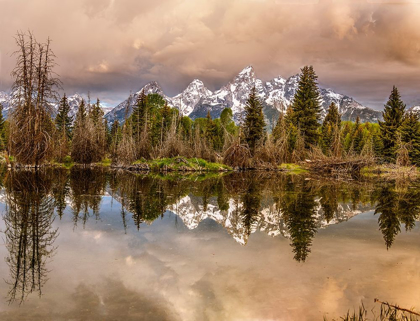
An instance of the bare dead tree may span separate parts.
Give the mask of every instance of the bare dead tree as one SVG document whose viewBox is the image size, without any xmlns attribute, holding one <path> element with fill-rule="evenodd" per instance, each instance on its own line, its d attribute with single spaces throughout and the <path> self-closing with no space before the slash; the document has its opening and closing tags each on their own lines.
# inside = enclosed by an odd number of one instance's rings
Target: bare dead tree
<svg viewBox="0 0 420 321">
<path fill-rule="evenodd" d="M 14 54 L 17 56 L 16 65 L 11 74 L 14 79 L 14 83 L 12 89 L 12 105 L 13 109 L 10 124 L 10 153 L 15 156 L 18 163 L 24 164 L 28 164 L 37 166 L 51 159 L 53 152 L 53 140 L 55 127 L 51 119 L 52 103 L 57 101 L 59 97 L 57 90 L 61 87 L 61 83 L 57 76 L 53 70 L 55 66 L 55 56 L 51 48 L 51 40 L 48 38 L 46 43 L 39 43 L 30 31 L 28 34 L 18 32 L 15 39 L 18 49 Z"/>
</svg>

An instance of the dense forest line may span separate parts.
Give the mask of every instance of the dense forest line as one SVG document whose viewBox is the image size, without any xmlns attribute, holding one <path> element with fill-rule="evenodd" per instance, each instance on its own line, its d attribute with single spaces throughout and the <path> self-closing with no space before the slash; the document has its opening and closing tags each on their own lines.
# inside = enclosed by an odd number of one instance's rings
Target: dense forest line
<svg viewBox="0 0 420 321">
<path fill-rule="evenodd" d="M 378 123 L 342 122 L 337 105 L 331 103 L 325 118 L 321 120 L 321 105 L 316 73 L 311 65 L 302 67 L 297 91 L 290 106 L 283 106 L 276 124 L 271 133 L 267 132 L 262 105 L 254 88 L 249 95 L 242 119 L 238 125 L 233 121 L 232 112 L 228 107 L 221 114 L 220 118 L 212 119 L 209 112 L 206 118 L 191 119 L 179 114 L 178 109 L 169 107 L 161 95 L 141 93 L 135 102 L 132 114 L 128 114 L 129 107 L 133 102 L 128 100 L 125 119 L 121 124 L 116 120 L 112 125 L 106 122 L 99 102 L 82 101 L 74 120 L 69 115 L 70 107 L 65 94 L 59 98 L 60 81 L 54 73 L 55 57 L 50 47 L 50 41 L 39 43 L 33 36 L 19 33 L 15 39 L 18 46 L 16 67 L 11 74 L 14 78 L 13 93 L 13 109 L 7 121 L 0 114 L 0 148 L 5 151 L 6 160 L 25 165 L 36 165 L 69 162 L 88 164 L 109 161 L 116 166 L 127 166 L 137 161 L 144 162 L 155 159 L 181 156 L 185 158 L 199 158 L 212 162 L 222 163 L 235 168 L 277 168 L 279 164 L 315 159 L 319 161 L 336 163 L 349 160 L 404 165 L 418 165 L 420 161 L 420 134 L 419 115 L 405 111 L 405 107 L 397 88 L 393 88 L 383 113 L 383 120 Z M 51 108 L 53 102 L 60 100 L 57 115 L 53 118 Z"/>
</svg>

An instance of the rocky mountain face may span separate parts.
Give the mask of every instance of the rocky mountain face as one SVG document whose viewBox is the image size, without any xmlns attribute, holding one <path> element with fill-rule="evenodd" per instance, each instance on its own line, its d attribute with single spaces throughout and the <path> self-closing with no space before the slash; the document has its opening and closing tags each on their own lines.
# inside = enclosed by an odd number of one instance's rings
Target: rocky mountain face
<svg viewBox="0 0 420 321">
<path fill-rule="evenodd" d="M 70 108 L 69 115 L 75 119 L 76 114 L 83 99 L 83 97 L 77 93 L 71 96 L 68 96 L 68 101 Z M 3 106 L 3 116 L 7 118 L 12 106 L 12 99 L 11 95 L 5 92 L 0 92 L 0 102 Z M 100 106 L 106 115 L 109 112 L 114 108 L 111 107 L 106 107 L 102 105 Z M 58 111 L 58 104 L 53 104 L 52 107 L 53 113 L 55 116 L 57 109 Z"/>
<path fill-rule="evenodd" d="M 10 110 L 11 106 L 11 102 L 12 98 L 8 93 L 4 92 L 0 92 L 0 103 L 2 104 L 3 108 L 3 112 L 2 112 L 4 117 L 8 117 L 7 116 Z"/>
<path fill-rule="evenodd" d="M 280 112 L 284 112 L 291 103 L 298 87 L 299 75 L 295 75 L 288 78 L 277 77 L 265 83 L 256 77 L 253 67 L 248 65 L 234 79 L 217 91 L 213 92 L 206 88 L 202 81 L 196 79 L 181 93 L 173 97 L 166 96 L 157 81 L 149 83 L 137 92 L 121 103 L 105 116 L 111 124 L 116 119 L 123 121 L 127 104 L 129 115 L 139 94 L 144 90 L 146 94 L 155 93 L 162 95 L 169 105 L 179 109 L 182 114 L 193 119 L 206 116 L 209 110 L 213 118 L 218 118 L 224 108 L 231 108 L 236 122 L 243 117 L 245 104 L 251 90 L 255 86 L 259 97 L 263 104 L 265 117 L 269 124 L 275 123 Z M 331 102 L 335 102 L 339 108 L 343 120 L 355 120 L 358 115 L 363 122 L 377 122 L 381 117 L 381 112 L 362 105 L 349 96 L 337 93 L 330 89 L 320 88 L 322 111 L 323 118 Z"/>
<path fill-rule="evenodd" d="M 77 112 L 81 103 L 83 99 L 83 97 L 77 93 L 73 95 L 68 97 L 68 102 L 70 107 L 69 116 L 73 117 L 73 119 L 75 119 Z M 102 105 L 101 104 L 102 111 L 103 109 L 104 114 L 106 114 L 112 110 L 114 108 L 110 107 L 106 107 Z M 54 109 L 57 110 L 58 110 L 58 105 L 54 105 Z M 95 103 L 95 101 L 94 101 L 91 103 Z M 86 99 L 85 102 L 86 104 Z"/>
<path fill-rule="evenodd" d="M 106 114 L 105 117 L 111 125 L 116 119 L 120 122 L 124 121 L 126 114 L 127 116 L 131 115 L 134 106 L 140 93 L 144 90 L 146 95 L 156 93 L 162 96 L 165 100 L 169 102 L 171 98 L 165 95 L 159 84 L 156 82 L 151 82 L 146 85 L 140 90 L 134 94 L 132 94 L 124 101 L 119 104 Z"/>
<path fill-rule="evenodd" d="M 414 106 L 408 109 L 409 112 L 412 112 L 417 114 L 420 115 L 420 105 L 415 105 L 417 106 Z"/>
<path fill-rule="evenodd" d="M 255 85 L 259 97 L 263 104 L 266 120 L 269 125 L 273 125 L 276 121 L 280 112 L 284 112 L 291 103 L 298 87 L 299 75 L 295 75 L 288 78 L 277 77 L 269 81 L 264 82 L 256 77 L 253 67 L 248 65 L 237 76 L 224 86 L 215 92 L 210 91 L 201 80 L 196 79 L 191 82 L 184 91 L 173 97 L 167 96 L 157 82 L 151 82 L 113 108 L 103 107 L 106 118 L 110 124 L 116 120 L 123 121 L 126 113 L 130 114 L 139 94 L 144 90 L 146 94 L 155 93 L 160 94 L 168 103 L 172 107 L 178 108 L 182 115 L 188 116 L 193 119 L 206 116 L 208 110 L 213 118 L 219 117 L 224 108 L 232 108 L 234 120 L 238 123 L 244 115 L 244 106 L 251 90 Z M 331 102 L 335 102 L 339 108 L 343 120 L 355 120 L 358 115 L 363 122 L 376 122 L 381 119 L 382 113 L 362 105 L 351 97 L 337 93 L 327 88 L 320 88 L 322 108 L 322 117 L 324 117 Z M 77 94 L 68 97 L 71 108 L 70 115 L 75 116 L 82 99 L 82 95 Z M 7 117 L 11 104 L 11 96 L 4 92 L 0 92 L 0 101 L 4 106 L 3 114 Z M 55 104 L 53 109 L 58 109 Z"/>
</svg>

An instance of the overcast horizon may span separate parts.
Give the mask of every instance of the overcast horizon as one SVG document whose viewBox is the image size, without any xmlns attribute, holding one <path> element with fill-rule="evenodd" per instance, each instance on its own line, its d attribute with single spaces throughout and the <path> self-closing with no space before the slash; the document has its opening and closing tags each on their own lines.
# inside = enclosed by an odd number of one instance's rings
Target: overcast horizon
<svg viewBox="0 0 420 321">
<path fill-rule="evenodd" d="M 420 103 L 420 22 L 417 18 L 420 12 L 420 1 L 383 1 L 243 0 L 163 0 L 158 3 L 144 0 L 37 0 L 29 2 L 10 0 L 0 0 L 1 15 L 0 24 L 0 91 L 9 91 L 12 81 L 10 74 L 16 59 L 11 55 L 16 49 L 13 38 L 18 31 L 31 30 L 39 41 L 51 38 L 58 65 L 56 70 L 63 82 L 64 90 L 69 96 L 77 92 L 85 95 L 90 91 L 92 99 L 98 97 L 107 105 L 113 107 L 150 81 L 158 81 L 167 95 L 172 96 L 182 91 L 193 79 L 198 78 L 213 92 L 228 82 L 247 65 L 252 65 L 258 78 L 267 81 L 280 75 L 285 79 L 297 73 L 305 65 L 313 65 L 321 86 L 352 97 L 365 106 L 381 110 L 394 84 L 398 87 L 408 107 Z"/>
</svg>

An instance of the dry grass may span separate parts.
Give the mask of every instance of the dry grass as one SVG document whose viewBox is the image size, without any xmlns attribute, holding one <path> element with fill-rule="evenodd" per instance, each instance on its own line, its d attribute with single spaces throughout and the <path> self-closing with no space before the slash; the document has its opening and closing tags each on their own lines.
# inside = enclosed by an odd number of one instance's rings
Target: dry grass
<svg viewBox="0 0 420 321">
<path fill-rule="evenodd" d="M 349 321 L 419 321 L 420 314 L 416 312 L 412 308 L 411 310 L 399 307 L 400 306 L 390 304 L 386 302 L 382 302 L 376 299 L 374 301 L 381 304 L 379 315 L 377 313 L 374 309 L 369 313 L 362 304 L 357 311 L 352 312 L 348 311 L 346 315 L 341 317 L 338 319 L 332 319 L 332 321 L 338 320 Z M 327 321 L 326 317 L 324 317 L 324 321 Z"/>
<path fill-rule="evenodd" d="M 361 169 L 361 174 L 368 177 L 378 177 L 388 179 L 414 179 L 420 177 L 420 172 L 416 166 L 401 166 L 394 164 L 382 164 L 384 165 L 367 166 Z"/>
<path fill-rule="evenodd" d="M 369 166 L 374 164 L 375 160 L 371 153 L 367 153 L 359 155 L 352 153 L 347 154 L 343 157 L 331 156 L 326 156 L 319 147 L 313 147 L 308 155 L 308 159 L 304 161 L 305 167 L 313 171 L 319 172 L 330 173 L 359 173 L 363 167 Z"/>
<path fill-rule="evenodd" d="M 230 166 L 234 168 L 239 168 L 243 169 L 248 168 L 250 164 L 251 154 L 249 147 L 245 144 L 241 142 L 239 136 L 232 141 L 232 143 L 227 148 L 224 153 L 223 158 L 223 163 Z"/>
</svg>

